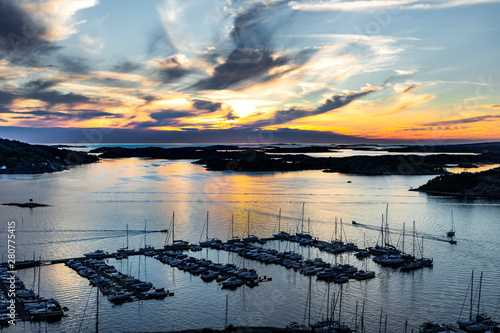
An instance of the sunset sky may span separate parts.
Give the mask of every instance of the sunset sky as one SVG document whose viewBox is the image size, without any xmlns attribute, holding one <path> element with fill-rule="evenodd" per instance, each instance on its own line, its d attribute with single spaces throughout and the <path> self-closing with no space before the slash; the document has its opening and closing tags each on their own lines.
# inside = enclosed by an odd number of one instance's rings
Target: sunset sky
<svg viewBox="0 0 500 333">
<path fill-rule="evenodd" d="M 397 142 L 500 141 L 500 0 L 307 0 L 303 1 L 253 0 L 32 0 L 0 0 L 0 137 L 32 142 L 232 142 L 236 143 L 313 142 Z"/>
</svg>

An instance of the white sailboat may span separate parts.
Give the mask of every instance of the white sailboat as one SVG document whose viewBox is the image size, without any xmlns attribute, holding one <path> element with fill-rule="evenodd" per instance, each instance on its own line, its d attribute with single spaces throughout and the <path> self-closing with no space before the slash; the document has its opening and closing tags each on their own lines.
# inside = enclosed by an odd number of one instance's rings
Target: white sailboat
<svg viewBox="0 0 500 333">
<path fill-rule="evenodd" d="M 455 236 L 455 232 L 453 216 L 453 211 L 451 211 L 451 228 L 447 233 L 447 237 L 451 237 Z"/>
<path fill-rule="evenodd" d="M 175 212 L 173 212 L 171 225 L 172 235 L 172 243 L 167 245 L 163 245 L 166 250 L 188 250 L 189 248 L 189 243 L 185 241 L 181 240 L 175 240 Z M 170 234 L 167 235 L 167 241 L 170 235 Z"/>
<path fill-rule="evenodd" d="M 126 226 L 126 247 L 119 248 L 117 251 L 118 254 L 130 254 L 135 252 L 135 249 L 129 249 L 129 244 L 128 231 L 128 223 Z"/>
<path fill-rule="evenodd" d="M 209 239 L 208 227 L 209 223 L 209 212 L 207 211 L 206 221 L 205 226 L 206 224 L 206 240 L 198 244 L 202 247 L 210 247 L 218 243 L 222 243 L 221 242 L 219 239 L 215 238 Z"/>
</svg>

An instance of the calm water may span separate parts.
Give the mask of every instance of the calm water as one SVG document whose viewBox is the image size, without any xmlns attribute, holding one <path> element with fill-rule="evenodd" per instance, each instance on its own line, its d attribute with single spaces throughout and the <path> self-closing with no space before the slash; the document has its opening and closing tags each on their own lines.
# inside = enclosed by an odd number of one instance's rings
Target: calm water
<svg viewBox="0 0 500 333">
<path fill-rule="evenodd" d="M 375 265 L 371 260 L 361 261 L 348 254 L 335 256 L 290 245 L 306 257 L 321 257 L 330 262 L 342 262 L 376 271 L 377 278 L 366 281 L 351 281 L 343 287 L 342 320 L 353 326 L 356 305 L 365 302 L 365 322 L 368 332 L 378 332 L 381 308 L 387 319 L 387 332 L 403 332 L 405 321 L 414 329 L 423 321 L 452 322 L 469 314 L 468 302 L 465 298 L 472 270 L 484 272 L 480 308 L 499 320 L 500 290 L 499 270 L 500 265 L 499 232 L 500 201 L 466 200 L 431 196 L 407 190 L 427 182 L 430 176 L 351 176 L 313 171 L 278 173 L 248 173 L 206 172 L 203 167 L 186 161 L 134 159 L 117 159 L 53 174 L 21 176 L 1 176 L 0 181 L 0 202 L 25 202 L 32 198 L 51 207 L 31 209 L 0 206 L 1 225 L 0 238 L 6 240 L 7 221 L 14 220 L 17 224 L 17 259 L 32 258 L 52 259 L 78 256 L 96 249 L 114 251 L 126 243 L 126 229 L 128 224 L 130 247 L 138 249 L 145 243 L 143 230 L 156 231 L 169 227 L 173 210 L 176 217 L 175 238 L 196 242 L 200 241 L 207 210 L 210 214 L 209 235 L 226 240 L 234 214 L 234 235 L 246 236 L 247 232 L 247 215 L 250 211 L 250 232 L 261 237 L 270 236 L 276 229 L 278 210 L 282 209 L 281 229 L 294 231 L 299 223 L 303 202 L 313 235 L 324 240 L 332 239 L 335 218 L 344 222 L 345 238 L 363 247 L 365 238 L 368 247 L 374 245 L 379 235 L 381 217 L 389 203 L 389 223 L 393 244 L 399 240 L 405 222 L 405 250 L 411 252 L 412 242 L 411 231 L 414 220 L 419 235 L 424 237 L 424 255 L 434 259 L 434 268 L 405 273 Z M 215 282 L 209 283 L 150 258 L 136 256 L 122 261 L 108 260 L 120 270 L 175 292 L 175 296 L 159 301 L 141 301 L 115 306 L 102 298 L 100 315 L 102 332 L 171 330 L 206 327 L 221 328 L 224 324 L 226 295 L 229 295 L 229 323 L 237 325 L 269 325 L 282 327 L 292 321 L 302 322 L 304 318 L 309 278 L 280 266 L 260 264 L 223 251 L 205 250 L 192 255 L 253 268 L 261 275 L 271 276 L 273 280 L 252 289 L 245 287 L 232 291 L 221 290 Z M 42 267 L 40 295 L 57 299 L 70 309 L 67 317 L 54 324 L 21 323 L 4 331 L 12 332 L 48 331 L 53 332 L 93 332 L 95 316 L 95 292 L 85 280 L 63 264 Z M 312 317 L 317 319 L 326 314 L 326 283 L 312 278 Z M 451 225 L 451 211 L 453 211 L 458 244 L 453 246 L 443 240 Z M 147 242 L 157 247 L 164 246 L 166 233 L 147 232 Z M 26 285 L 38 289 L 33 269 L 18 272 Z M 265 246 L 286 249 L 286 243 L 271 242 Z M 331 292 L 339 293 L 339 286 L 331 284 Z M 1 241 L 4 254 L 6 241 Z"/>
</svg>

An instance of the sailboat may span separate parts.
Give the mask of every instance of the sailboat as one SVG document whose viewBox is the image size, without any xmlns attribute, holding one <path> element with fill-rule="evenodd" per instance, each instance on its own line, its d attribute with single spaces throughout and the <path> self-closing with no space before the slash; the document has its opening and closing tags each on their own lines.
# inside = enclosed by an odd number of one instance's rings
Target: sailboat
<svg viewBox="0 0 500 333">
<path fill-rule="evenodd" d="M 51 322 L 60 320 L 64 315 L 64 311 L 59 302 L 53 299 L 44 299 L 39 296 L 40 292 L 41 266 L 39 266 L 38 271 L 38 299 L 37 304 L 30 307 L 25 306 L 27 314 L 29 315 L 32 320 L 39 320 Z"/>
<path fill-rule="evenodd" d="M 144 247 L 139 249 L 139 252 L 143 253 L 150 256 L 154 255 L 155 248 L 153 246 L 149 245 L 147 245 L 147 236 L 146 223 L 145 221 L 144 236 Z"/>
<path fill-rule="evenodd" d="M 451 227 L 450 231 L 447 232 L 447 237 L 451 237 L 455 236 L 454 222 L 453 219 L 453 211 L 451 211 Z"/>
<path fill-rule="evenodd" d="M 240 243 L 241 241 L 240 237 L 234 236 L 234 217 L 232 213 L 231 222 L 231 238 L 226 242 L 232 244 L 236 243 Z"/>
<path fill-rule="evenodd" d="M 175 212 L 173 212 L 171 225 L 172 235 L 172 243 L 167 245 L 164 245 L 165 250 L 188 250 L 189 248 L 189 243 L 185 241 L 181 240 L 175 240 Z M 167 236 L 167 241 L 169 237 L 169 233 Z"/>
<path fill-rule="evenodd" d="M 290 234 L 284 231 L 281 231 L 281 207 L 279 211 L 278 222 L 278 229 L 279 233 L 273 235 L 274 239 L 280 239 L 280 240 L 284 239 L 288 239 L 290 238 Z"/>
<path fill-rule="evenodd" d="M 209 240 L 208 233 L 209 217 L 209 213 L 207 210 L 206 225 L 206 241 L 201 242 L 199 243 L 201 247 L 209 247 L 213 246 L 218 243 L 222 243 L 219 239 L 215 238 L 213 238 Z"/>
<path fill-rule="evenodd" d="M 247 237 L 243 238 L 243 241 L 248 243 L 249 242 L 258 242 L 259 240 L 259 238 L 254 235 L 251 235 L 250 232 L 250 212 L 248 212 L 247 225 Z"/>
<path fill-rule="evenodd" d="M 129 241 L 128 234 L 129 228 L 128 230 L 128 225 L 127 223 L 126 230 L 126 247 L 123 247 L 117 250 L 117 253 L 120 254 L 130 254 L 135 252 L 135 249 L 129 249 Z"/>
<path fill-rule="evenodd" d="M 304 201 L 302 206 L 301 223 L 301 230 L 300 234 L 298 231 L 296 234 L 297 237 L 301 238 L 312 239 L 312 236 L 308 233 L 310 232 L 305 233 L 304 230 L 304 225 L 305 207 L 305 203 Z"/>
<path fill-rule="evenodd" d="M 472 271 L 471 282 L 471 291 L 470 306 L 469 319 L 465 320 L 461 320 L 457 321 L 459 328 L 468 332 L 497 332 L 500 328 L 500 323 L 493 321 L 490 317 L 485 314 L 480 314 L 480 304 L 481 296 L 482 282 L 483 272 L 481 272 L 479 285 L 477 307 L 477 312 L 475 318 L 473 315 L 473 287 L 474 271 Z"/>
</svg>

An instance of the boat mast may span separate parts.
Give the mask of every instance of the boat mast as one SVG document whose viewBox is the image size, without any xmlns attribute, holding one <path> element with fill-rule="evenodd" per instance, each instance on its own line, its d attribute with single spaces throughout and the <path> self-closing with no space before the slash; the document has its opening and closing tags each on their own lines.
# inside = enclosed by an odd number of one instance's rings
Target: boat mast
<svg viewBox="0 0 500 333">
<path fill-rule="evenodd" d="M 206 238 L 207 242 L 209 238 L 208 235 L 208 226 L 209 216 L 209 212 L 207 211 L 206 226 Z"/>
<path fill-rule="evenodd" d="M 343 231 L 342 218 L 340 218 L 340 242 L 343 243 L 342 232 Z"/>
<path fill-rule="evenodd" d="M 341 319 L 342 303 L 342 298 L 343 284 L 341 284 L 340 287 L 339 304 L 339 321 L 338 319 L 339 324 L 341 323 Z"/>
<path fill-rule="evenodd" d="M 99 293 L 100 275 L 100 269 L 98 269 L 97 284 L 96 303 L 96 333 L 100 332 L 99 331 Z"/>
<path fill-rule="evenodd" d="M 481 272 L 480 277 L 479 287 L 478 296 L 477 314 L 479 317 L 480 309 L 480 302 L 481 294 L 482 284 L 483 272 Z"/>
<path fill-rule="evenodd" d="M 403 234 L 402 247 L 402 251 L 404 255 L 405 245 L 405 221 L 403 224 Z"/>
<path fill-rule="evenodd" d="M 173 211 L 172 220 L 172 244 L 174 244 L 175 240 L 175 211 Z"/>
<path fill-rule="evenodd" d="M 330 283 L 327 283 L 327 303 L 326 301 L 327 307 L 327 319 L 328 325 L 330 325 L 329 318 L 329 307 L 330 303 L 329 305 L 330 289 Z"/>
<path fill-rule="evenodd" d="M 413 221 L 413 234 L 412 238 L 413 236 L 412 243 L 412 255 L 415 259 L 415 240 L 416 234 L 415 221 Z"/>
<path fill-rule="evenodd" d="M 473 302 L 473 285 L 474 275 L 474 271 L 472 271 L 471 284 L 471 290 L 470 307 L 470 315 L 469 319 L 473 320 L 472 319 Z"/>
<path fill-rule="evenodd" d="M 388 203 L 386 206 L 386 217 L 385 215 L 386 219 L 386 228 L 385 233 L 386 231 L 385 242 L 388 244 L 390 244 L 389 233 L 388 216 Z"/>
<path fill-rule="evenodd" d="M 144 248 L 148 247 L 147 246 L 147 242 L 146 235 L 147 235 L 146 228 L 146 223 L 148 222 L 145 222 L 145 226 L 144 231 L 145 229 L 144 234 Z"/>
<path fill-rule="evenodd" d="M 281 231 L 281 223 L 280 225 L 281 217 L 281 208 L 279 209 L 278 224 L 278 233 L 282 232 Z"/>
<path fill-rule="evenodd" d="M 250 211 L 248 211 L 247 220 L 247 237 L 250 237 Z"/>
<path fill-rule="evenodd" d="M 128 223 L 126 226 L 126 237 L 127 243 L 125 244 L 127 244 L 126 248 L 128 251 L 129 247 L 128 232 Z"/>
<path fill-rule="evenodd" d="M 381 231 L 381 241 L 382 247 L 385 247 L 384 236 L 384 214 L 382 214 L 382 218 Z"/>
<path fill-rule="evenodd" d="M 301 219 L 301 233 L 305 232 L 304 231 L 304 210 L 305 202 L 303 202 L 302 210 Z"/>
<path fill-rule="evenodd" d="M 234 238 L 234 215 L 232 212 L 231 227 L 231 238 Z"/>
<path fill-rule="evenodd" d="M 228 324 L 228 295 L 226 295 L 226 300 L 225 315 L 225 328 L 227 328 Z"/>
</svg>

